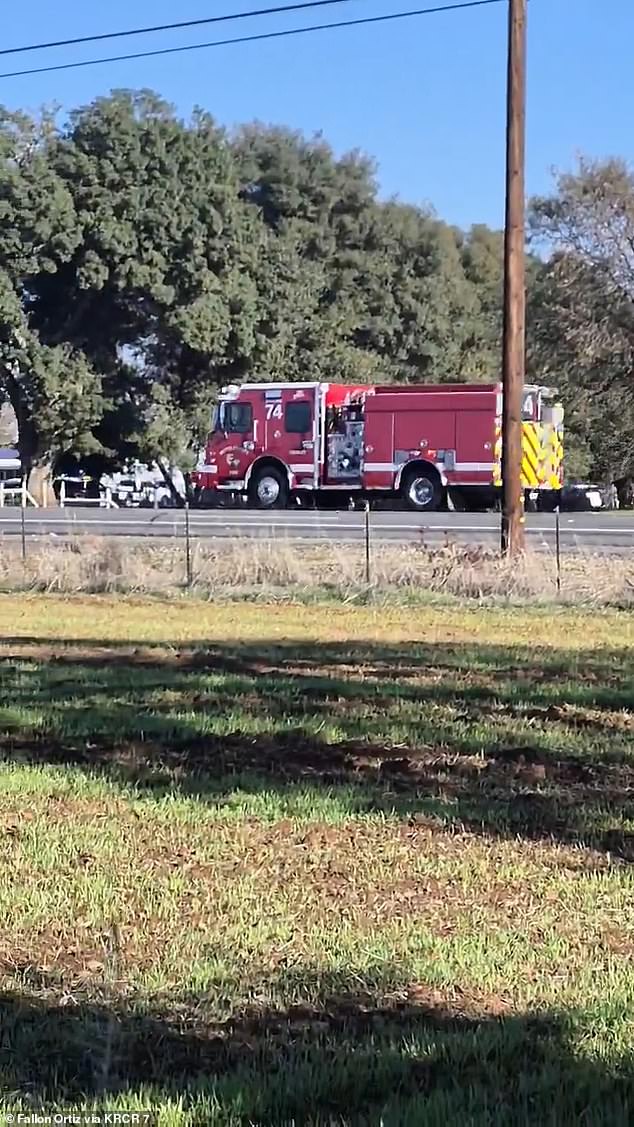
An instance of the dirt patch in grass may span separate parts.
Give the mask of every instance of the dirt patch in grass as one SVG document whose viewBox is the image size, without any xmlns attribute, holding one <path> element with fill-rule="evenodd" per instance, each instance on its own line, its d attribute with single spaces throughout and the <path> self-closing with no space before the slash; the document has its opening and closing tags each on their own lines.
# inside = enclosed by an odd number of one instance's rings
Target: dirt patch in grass
<svg viewBox="0 0 634 1127">
<path fill-rule="evenodd" d="M 33 799 L 24 813 L 17 795 L 0 824 L 0 861 L 11 877 L 10 898 L 15 885 L 40 889 L 30 908 L 27 893 L 24 917 L 18 901 L 0 944 L 5 972 L 32 983 L 33 967 L 67 993 L 91 989 L 92 997 L 109 990 L 126 995 L 138 988 L 139 976 L 157 972 L 168 981 L 174 972 L 168 968 L 176 950 L 184 965 L 236 947 L 232 959 L 240 964 L 241 991 L 258 990 L 285 966 L 289 971 L 314 957 L 315 937 L 352 929 L 358 944 L 371 943 L 382 930 L 397 935 L 402 928 L 427 937 L 426 942 L 462 942 L 477 931 L 484 937 L 522 929 L 523 940 L 541 944 L 545 926 L 566 939 L 567 972 L 583 963 L 584 951 L 601 948 L 609 935 L 609 950 L 631 951 L 634 938 L 626 918 L 620 927 L 598 908 L 591 922 L 569 908 L 589 873 L 612 875 L 615 867 L 604 854 L 537 843 L 503 841 L 443 828 L 413 816 L 409 821 L 348 820 L 339 825 L 281 820 L 269 824 L 253 817 L 225 820 L 210 812 L 199 824 L 179 823 L 109 801 Z M 91 900 L 106 881 L 118 892 L 97 912 Z M 51 914 L 42 906 L 42 893 L 59 900 L 59 910 Z M 564 890 L 556 882 L 564 874 L 568 884 Z M 47 861 L 46 849 L 54 849 L 54 861 Z"/>
<path fill-rule="evenodd" d="M 357 810 L 394 812 L 406 817 L 420 817 L 439 828 L 449 825 L 476 833 L 511 834 L 567 842 L 580 841 L 589 847 L 604 850 L 627 861 L 634 861 L 634 832 L 617 819 L 634 820 L 634 764 L 594 762 L 549 754 L 538 747 L 522 746 L 494 749 L 484 754 L 462 754 L 443 748 L 415 748 L 344 741 L 329 743 L 300 729 L 278 734 L 250 736 L 240 733 L 184 739 L 110 741 L 101 737 L 88 740 L 60 740 L 44 734 L 23 739 L 12 735 L 0 736 L 0 757 L 12 762 L 69 765 L 101 770 L 127 783 L 160 796 L 176 788 L 219 804 L 236 788 L 258 778 L 260 785 L 283 789 L 298 784 L 323 788 L 350 787 Z"/>
</svg>

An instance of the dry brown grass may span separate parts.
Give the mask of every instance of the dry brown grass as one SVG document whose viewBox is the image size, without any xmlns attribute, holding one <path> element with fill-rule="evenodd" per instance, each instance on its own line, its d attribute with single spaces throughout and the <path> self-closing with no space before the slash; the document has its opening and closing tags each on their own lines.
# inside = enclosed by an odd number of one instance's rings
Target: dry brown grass
<svg viewBox="0 0 634 1127">
<path fill-rule="evenodd" d="M 593 605 L 632 605 L 634 601 L 634 562 L 628 557 L 580 553 L 563 556 L 561 593 L 557 589 L 557 569 L 553 553 L 529 552 L 519 561 L 504 561 L 494 550 L 450 545 L 437 548 L 384 544 L 375 546 L 372 559 L 372 589 L 377 596 L 448 596 L 473 600 L 556 601 Z M 367 593 L 363 545 L 260 540 L 244 539 L 193 543 L 193 590 L 202 597 L 245 596 L 308 598 L 326 594 L 352 600 Z M 185 552 L 183 542 L 152 542 L 85 537 L 56 544 L 40 541 L 30 543 L 23 563 L 18 544 L 7 542 L 0 558 L 0 587 L 6 591 L 23 590 L 68 593 L 174 594 L 186 587 Z"/>
</svg>

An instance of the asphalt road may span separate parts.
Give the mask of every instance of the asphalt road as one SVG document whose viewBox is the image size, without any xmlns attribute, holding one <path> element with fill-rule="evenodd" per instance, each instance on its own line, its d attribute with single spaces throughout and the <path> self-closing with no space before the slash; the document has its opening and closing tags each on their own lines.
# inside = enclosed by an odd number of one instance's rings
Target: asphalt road
<svg viewBox="0 0 634 1127">
<path fill-rule="evenodd" d="M 194 510 L 190 514 L 191 535 L 199 539 L 248 537 L 316 541 L 355 541 L 364 539 L 365 516 L 363 512 L 284 511 L 268 513 L 230 509 L 207 511 Z M 181 510 L 103 509 L 74 507 L 65 509 L 25 510 L 25 528 L 28 536 L 62 538 L 76 534 L 161 538 L 184 535 L 185 513 Z M 493 546 L 499 542 L 499 515 L 442 513 L 423 515 L 406 512 L 378 512 L 369 514 L 373 540 L 434 545 L 450 542 L 462 544 Z M 634 551 L 634 513 L 595 513 L 561 514 L 561 549 L 629 554 Z M 527 515 L 527 538 L 531 547 L 555 549 L 555 516 Z M 20 536 L 22 515 L 19 509 L 0 509 L 0 535 Z"/>
</svg>

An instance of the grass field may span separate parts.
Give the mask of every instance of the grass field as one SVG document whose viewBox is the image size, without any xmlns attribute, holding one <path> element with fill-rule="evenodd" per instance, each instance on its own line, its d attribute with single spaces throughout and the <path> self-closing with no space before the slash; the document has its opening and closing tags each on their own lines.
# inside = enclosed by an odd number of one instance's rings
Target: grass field
<svg viewBox="0 0 634 1127">
<path fill-rule="evenodd" d="M 162 1124 L 265 1125 L 632 1124 L 634 1118 L 634 616 L 624 611 L 336 607 L 2 596 L 0 600 L 2 703 L 0 710 L 0 1081 L 5 1109 L 153 1108 Z"/>
</svg>

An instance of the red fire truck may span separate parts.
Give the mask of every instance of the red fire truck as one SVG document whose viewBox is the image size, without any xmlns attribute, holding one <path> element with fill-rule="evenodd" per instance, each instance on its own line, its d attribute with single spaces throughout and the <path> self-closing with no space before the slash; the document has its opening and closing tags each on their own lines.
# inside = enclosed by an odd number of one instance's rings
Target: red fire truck
<svg viewBox="0 0 634 1127">
<path fill-rule="evenodd" d="M 284 507 L 292 495 L 339 493 L 343 494 L 398 496 L 413 510 L 431 511 L 442 507 L 450 499 L 460 497 L 468 508 L 470 495 L 492 493 L 501 486 L 501 385 L 345 386 L 337 383 L 251 383 L 222 389 L 203 457 L 193 478 L 200 504 L 211 503 L 222 491 L 244 494 L 253 508 L 268 509 Z M 527 491 L 559 490 L 563 482 L 563 410 L 550 402 L 556 393 L 542 386 L 525 386 L 523 404 L 523 480 Z"/>
</svg>

